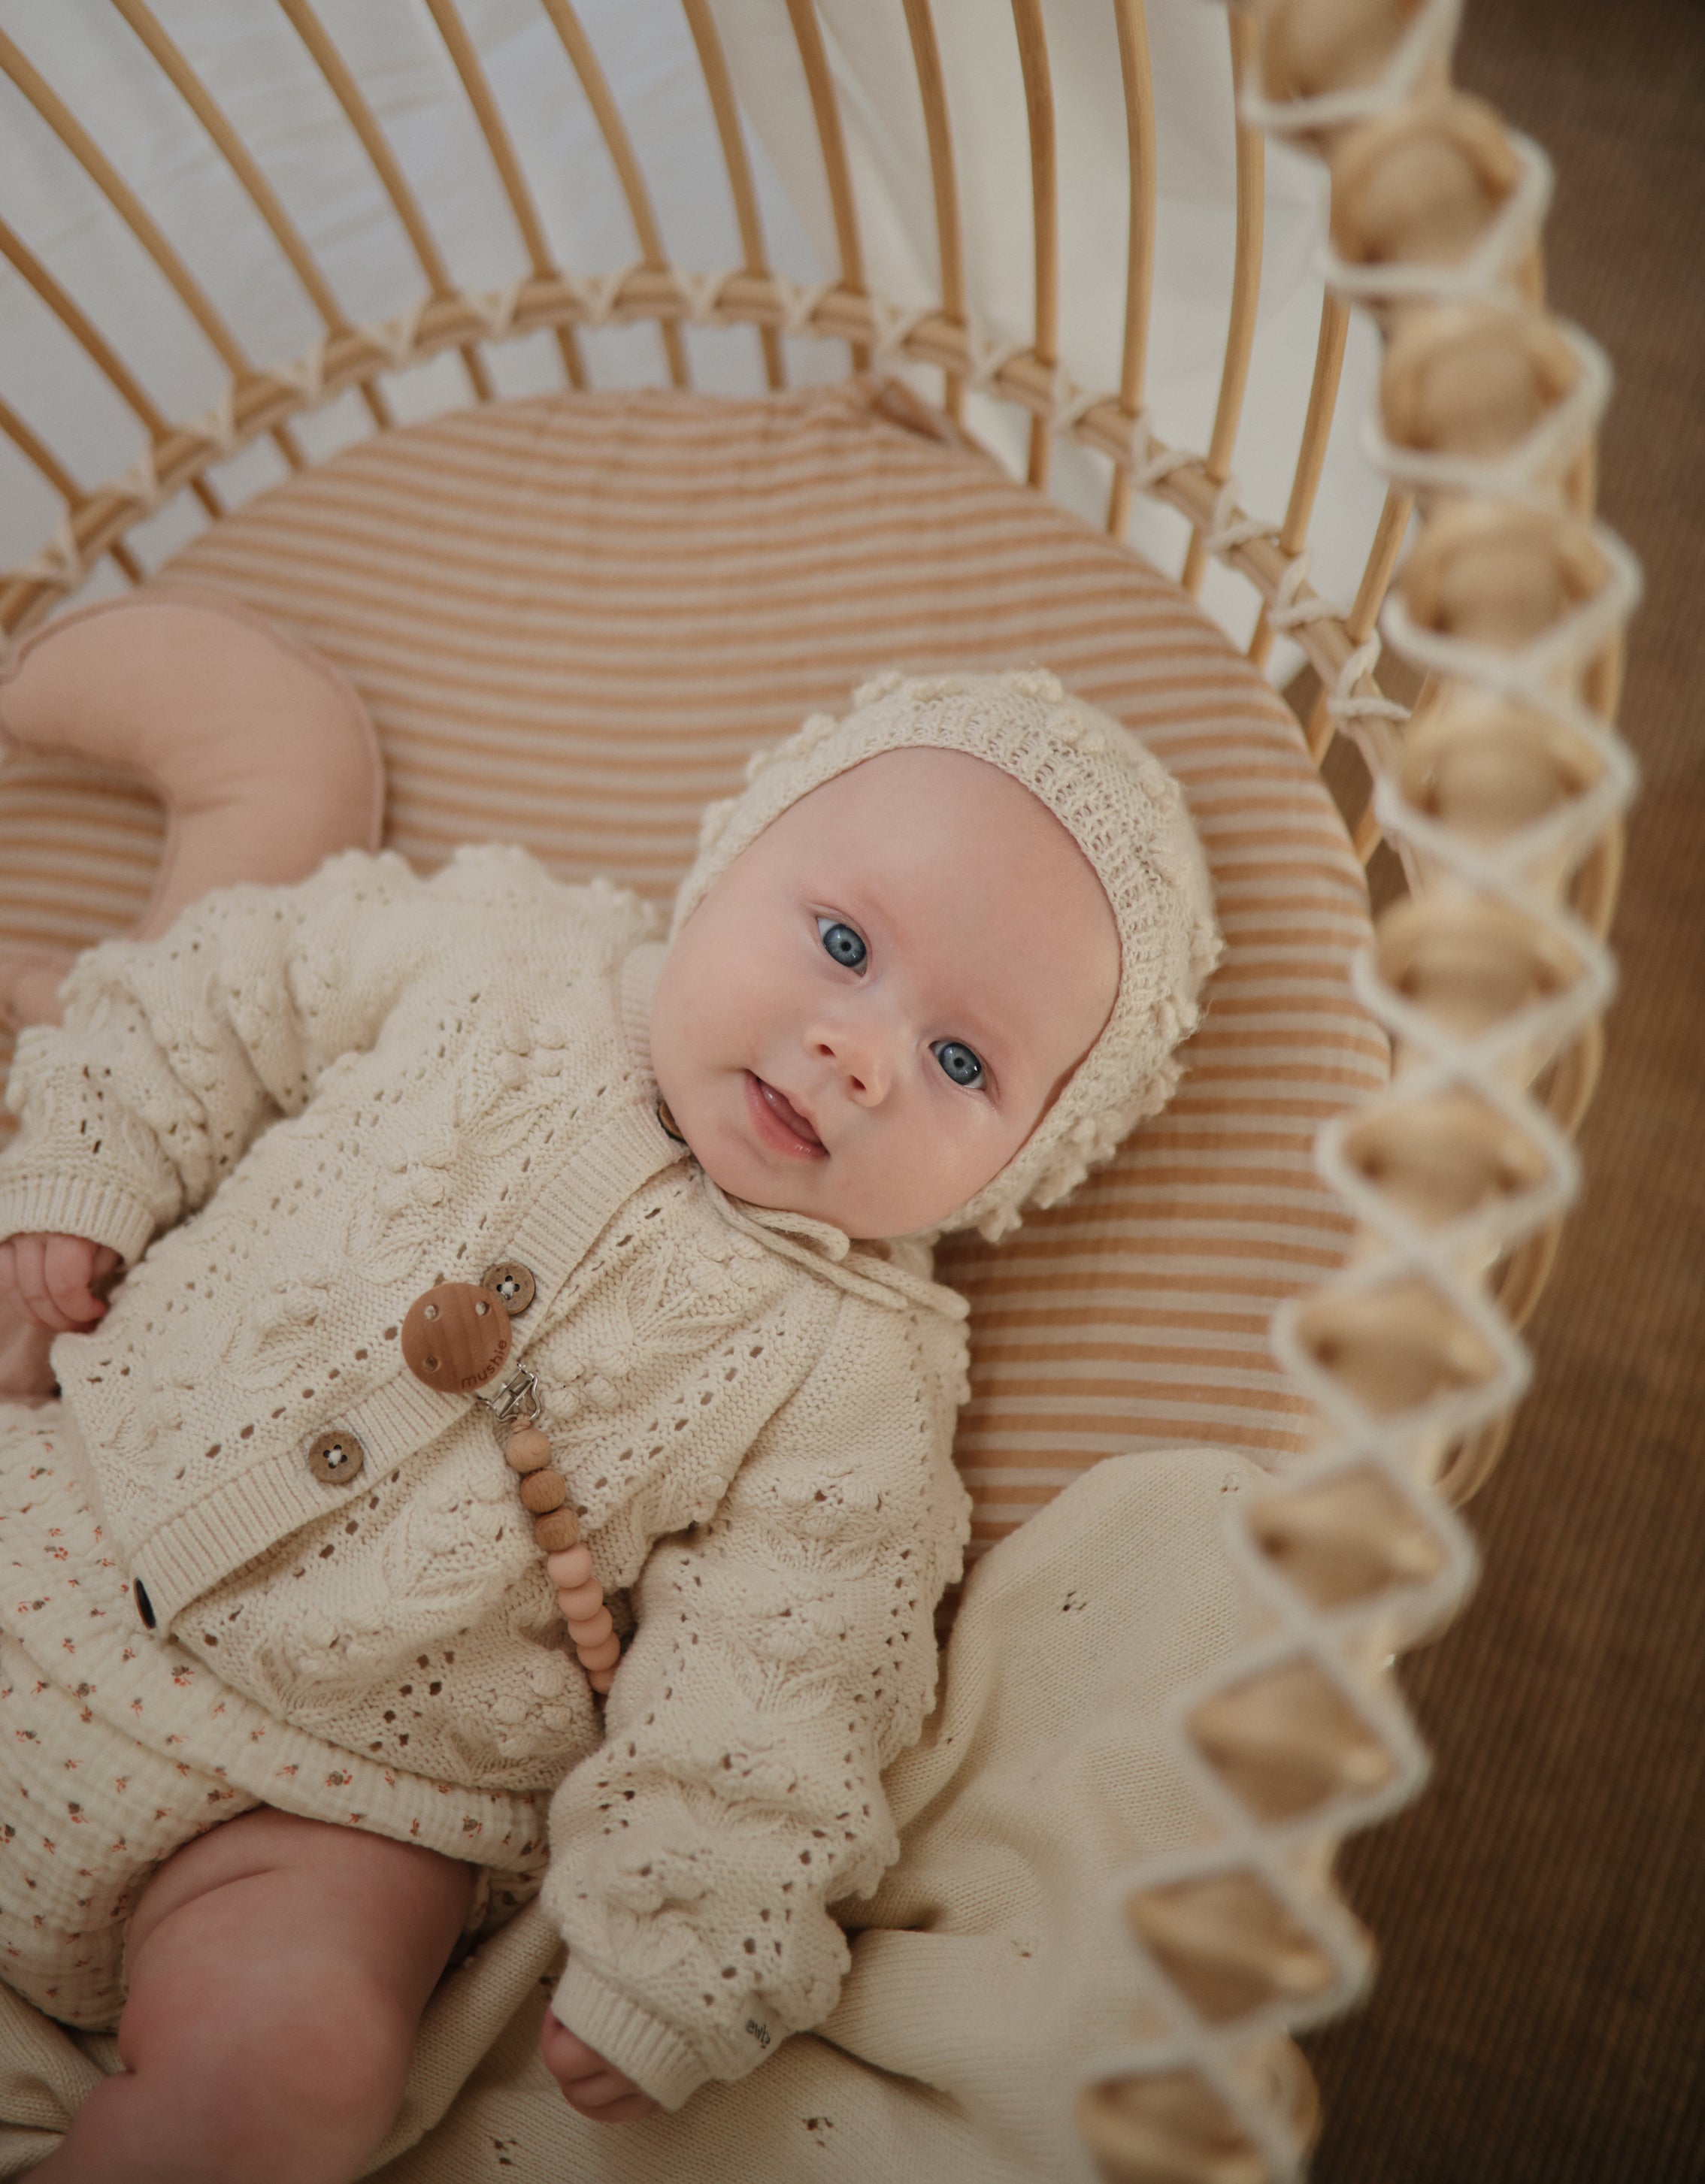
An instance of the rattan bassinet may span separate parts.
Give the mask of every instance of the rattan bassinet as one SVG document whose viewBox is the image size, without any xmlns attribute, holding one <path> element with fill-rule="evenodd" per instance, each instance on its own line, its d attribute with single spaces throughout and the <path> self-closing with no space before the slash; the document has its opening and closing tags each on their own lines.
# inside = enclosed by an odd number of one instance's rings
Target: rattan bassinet
<svg viewBox="0 0 1705 2184">
<path fill-rule="evenodd" d="M 1544 154 L 1448 81 L 1458 0 L 1263 0 L 1216 20 L 1237 88 L 1235 247 L 1206 451 L 1168 443 L 1144 401 L 1169 326 L 1154 298 L 1156 95 L 1143 0 L 979 0 L 976 35 L 998 33 L 1027 132 L 1029 230 L 1002 239 L 1031 270 L 1030 327 L 1010 338 L 981 315 L 966 231 L 968 94 L 953 64 L 973 14 L 948 0 L 680 0 L 716 142 L 741 256 L 732 267 L 674 263 L 647 188 L 647 161 L 571 0 L 540 0 L 541 18 L 597 129 L 636 243 L 632 263 L 562 267 L 482 54 L 478 9 L 423 0 L 513 220 L 528 270 L 457 281 L 361 75 L 308 0 L 249 1 L 301 43 L 398 234 L 401 309 L 337 290 L 211 89 L 221 59 L 174 43 L 170 7 L 79 0 L 89 30 L 140 45 L 179 129 L 211 138 L 255 240 L 294 276 L 325 330 L 295 360 L 260 366 L 78 113 L 81 85 L 43 72 L 22 9 L 0 31 L 8 127 L 35 131 L 167 285 L 229 377 L 211 410 L 151 393 L 121 319 L 60 284 L 27 204 L 0 206 L 0 249 L 54 327 L 143 425 L 142 457 L 107 484 L 0 389 L 0 430 L 64 509 L 36 558 L 0 577 L 0 636 L 14 642 L 111 568 L 140 583 L 205 515 L 174 568 L 291 619 L 383 694 L 386 616 L 409 587 L 411 552 L 446 532 L 472 465 L 515 523 L 542 499 L 562 508 L 623 434 L 667 526 L 746 491 L 760 561 L 765 510 L 791 492 L 788 555 L 833 559 L 875 479 L 903 528 L 930 512 L 917 561 L 862 599 L 863 628 L 976 655 L 1025 646 L 1149 734 L 1185 778 L 1222 889 L 1256 904 L 1171 1139 L 1121 1173 L 1195 1220 L 1188 1270 L 1154 1279 L 1179 1211 L 1047 1226 L 1021 1309 L 974 1252 L 953 1265 L 976 1312 L 982 1365 L 962 1450 L 991 1541 L 1104 1453 L 1196 1440 L 1257 1451 L 1273 1463 L 1272 1489 L 1227 1519 L 1263 1635 L 1172 1694 L 1166 1736 L 1217 1834 L 1119 1875 L 1113 1902 L 1129 1933 L 1132 2041 L 1085 2061 L 1076 2109 L 1087 2159 L 1109 2178 L 1249 2180 L 1294 2175 L 1316 2126 L 1306 2071 L 1286 2035 L 1344 2008 L 1367 1980 L 1370 1945 L 1331 1885 L 1333 1845 L 1412 1797 L 1426 1763 L 1389 1673 L 1394 1652 L 1441 1625 L 1469 1583 L 1473 1549 L 1453 1513 L 1495 1461 L 1528 1370 L 1521 1342 L 1577 1180 L 1569 1139 L 1592 1093 L 1630 762 L 1611 729 L 1634 566 L 1592 515 L 1602 356 L 1544 309 L 1537 235 L 1548 191 Z M 714 704 L 722 733 L 616 750 L 643 677 L 639 638 L 579 733 L 518 777 L 512 826 L 567 867 L 608 868 L 658 894 L 686 857 L 689 817 L 749 742 L 842 694 L 857 644 L 765 686 L 761 627 Z M 1261 314 L 1264 131 L 1330 166 L 1326 295 L 1287 503 L 1275 521 L 1249 514 L 1232 471 Z M 121 785 L 81 783 L 71 820 L 53 783 L 14 767 L 0 781 L 3 938 L 84 944 L 122 922 L 145 888 L 152 823 Z M 1117 383 L 1082 383 L 1065 362 L 1070 308 L 1059 184 L 1089 16 L 1124 114 L 1124 170 L 1088 255 L 1119 265 L 1123 301 Z M 1353 306 L 1368 314 L 1384 346 L 1367 448 L 1387 487 L 1353 598 L 1335 607 L 1311 582 L 1311 525 L 1329 450 Z M 373 698 L 394 780 L 390 839 L 425 861 L 487 824 L 452 677 L 433 696 Z M 834 257 L 808 280 L 774 270 L 758 185 L 735 82 L 797 92 Z M 865 235 L 885 168 L 859 43 L 879 12 L 912 65 L 887 117 L 927 185 L 928 296 L 874 292 Z M 1131 552 L 1151 504 L 1184 519 L 1183 593 L 1217 566 L 1238 579 L 1255 621 L 1216 591 L 1255 670 L 1294 645 L 1289 726 Z M 498 345 L 538 336 L 575 391 L 629 326 L 645 327 L 672 394 L 504 404 L 493 373 Z M 405 376 L 429 359 L 459 359 L 467 414 L 394 436 Z M 686 393 L 712 328 L 746 328 L 757 398 Z M 1138 1328 L 1159 1290 L 1188 1292 L 1195 1364 L 1154 1366 Z M 971 599 L 905 624 L 898 596 L 963 549 Z M 375 434 L 316 473 L 305 437 L 344 397 Z M 503 547 L 472 541 L 431 582 L 504 590 Z M 727 610 L 751 571 L 731 562 L 725 599 L 657 585 L 662 621 Z M 1067 498 L 1098 492 L 1101 538 L 1043 499 L 1065 450 Z M 294 483 L 240 513 L 268 440 Z M 354 522 L 374 577 L 364 603 L 333 549 Z M 75 907 L 46 880 L 82 843 L 92 877 Z M 1277 1370 L 1240 1334 L 1270 1310 Z M 1138 627 L 1172 649 L 1144 685 Z M 982 442 L 1024 474 L 1021 488 L 970 455 Z M 715 527 L 695 534 L 699 563 L 735 553 Z M 383 35 L 368 11 L 347 53 L 370 58 Z M 846 588 L 840 562 L 812 609 L 831 616 Z M 1364 937 L 1361 866 L 1384 905 Z M 1381 684 L 1378 626 L 1405 667 Z M 1310 1178 L 1290 1155 L 1320 1121 Z M 542 634 L 534 677 L 565 671 Z"/>
</svg>

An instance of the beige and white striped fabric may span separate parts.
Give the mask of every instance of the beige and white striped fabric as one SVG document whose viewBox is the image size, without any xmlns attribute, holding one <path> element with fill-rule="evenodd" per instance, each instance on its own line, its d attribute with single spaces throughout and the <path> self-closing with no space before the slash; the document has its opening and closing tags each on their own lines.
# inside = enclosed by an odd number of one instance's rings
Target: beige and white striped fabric
<svg viewBox="0 0 1705 2184">
<path fill-rule="evenodd" d="M 1385 1038 L 1349 994 L 1346 961 L 1369 931 L 1362 875 L 1289 713 L 1185 593 L 980 456 L 894 422 L 867 386 L 850 382 L 753 402 L 653 392 L 534 398 L 458 414 L 370 440 L 259 498 L 182 551 L 169 573 L 222 590 L 288 623 L 348 671 L 374 714 L 388 766 L 387 841 L 426 867 L 469 838 L 518 840 L 567 877 L 606 872 L 661 898 L 688 863 L 702 805 L 734 788 L 752 745 L 788 733 L 810 710 L 837 710 L 872 670 L 1042 663 L 1136 730 L 1180 777 L 1205 840 L 1228 946 L 1179 1098 L 1068 1206 L 1037 1216 L 1000 1247 L 955 1242 L 942 1268 L 973 1301 L 973 1390 L 959 1450 L 986 1546 L 1105 1454 L 1190 1440 L 1240 1449 L 1271 1462 L 1304 1446 L 1308 1418 L 1266 1344 L 1272 1304 L 1342 1261 L 1350 1224 L 1312 1169 L 1309 1144 L 1322 1119 L 1385 1081 Z M 158 827 L 126 791 L 69 796 L 40 766 L 0 775 L 0 927 L 10 936 L 88 941 L 141 908 Z"/>
</svg>

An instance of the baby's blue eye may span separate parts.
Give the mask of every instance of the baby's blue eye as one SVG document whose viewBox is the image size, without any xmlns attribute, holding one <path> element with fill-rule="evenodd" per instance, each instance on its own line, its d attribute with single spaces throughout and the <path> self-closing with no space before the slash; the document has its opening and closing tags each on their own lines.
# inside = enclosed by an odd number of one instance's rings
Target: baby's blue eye
<svg viewBox="0 0 1705 2184">
<path fill-rule="evenodd" d="M 953 1040 L 935 1042 L 932 1050 L 945 1072 L 958 1085 L 975 1089 L 981 1084 L 983 1076 L 983 1065 L 973 1050 L 962 1043 Z"/>
<path fill-rule="evenodd" d="M 821 941 L 827 952 L 839 963 L 847 967 L 858 969 L 863 967 L 868 953 L 865 943 L 854 929 L 846 923 L 819 916 L 816 921 Z"/>
</svg>

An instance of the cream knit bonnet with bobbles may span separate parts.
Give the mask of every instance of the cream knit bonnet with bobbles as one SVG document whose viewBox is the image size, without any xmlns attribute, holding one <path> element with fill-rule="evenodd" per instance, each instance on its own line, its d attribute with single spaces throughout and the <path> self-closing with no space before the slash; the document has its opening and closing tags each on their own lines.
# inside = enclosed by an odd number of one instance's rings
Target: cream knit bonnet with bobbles
<svg viewBox="0 0 1705 2184">
<path fill-rule="evenodd" d="M 774 819 L 806 794 L 864 760 L 900 748 L 931 747 L 961 752 L 994 765 L 1032 793 L 1068 830 L 1098 878 L 1116 920 L 1122 961 L 1117 997 L 1101 1034 L 1029 1138 L 998 1174 L 925 1238 L 973 1226 L 992 1242 L 1018 1226 L 1023 1207 L 1055 1205 L 1112 1153 L 1138 1120 L 1163 1108 L 1182 1074 L 1177 1047 L 1198 1022 L 1199 989 L 1221 954 L 1206 863 L 1176 781 L 1134 735 L 1104 713 L 1071 696 L 1051 672 L 1031 668 L 1006 673 L 880 674 L 856 690 L 848 716 L 814 715 L 780 745 L 752 755 L 743 794 L 708 806 L 701 824 L 698 855 L 675 897 L 671 940 L 718 878 Z"/>
</svg>

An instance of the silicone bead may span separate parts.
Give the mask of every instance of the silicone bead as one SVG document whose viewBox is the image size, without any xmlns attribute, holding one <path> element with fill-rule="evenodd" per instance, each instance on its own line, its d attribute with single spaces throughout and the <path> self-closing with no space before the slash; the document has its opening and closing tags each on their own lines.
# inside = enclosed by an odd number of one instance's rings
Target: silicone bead
<svg viewBox="0 0 1705 2184">
<path fill-rule="evenodd" d="M 504 1444 L 504 1456 L 508 1466 L 519 1474 L 532 1473 L 542 1468 L 551 1461 L 551 1451 L 548 1436 L 537 1428 L 523 1427 L 512 1433 Z"/>
<path fill-rule="evenodd" d="M 621 1651 L 620 1641 L 613 1634 L 599 1646 L 579 1652 L 582 1666 L 590 1671 L 605 1669 L 612 1669 L 619 1658 Z"/>
<path fill-rule="evenodd" d="M 594 1614 L 603 1604 L 602 1588 L 594 1580 L 573 1589 L 558 1591 L 558 1599 L 566 1619 L 583 1619 Z"/>
<path fill-rule="evenodd" d="M 574 1511 L 567 1505 L 534 1520 L 534 1530 L 536 1541 L 548 1554 L 573 1546 L 579 1540 L 579 1526 Z"/>
<path fill-rule="evenodd" d="M 614 1670 L 613 1667 L 593 1672 L 589 1672 L 588 1680 L 593 1691 L 601 1695 L 607 1694 L 613 1682 Z"/>
<path fill-rule="evenodd" d="M 553 1585 L 560 1591 L 584 1585 L 591 1576 L 593 1565 L 590 1550 L 582 1544 L 552 1554 L 548 1557 L 547 1568 Z"/>
<path fill-rule="evenodd" d="M 568 1621 L 567 1634 L 579 1652 L 599 1647 L 613 1631 L 613 1622 L 607 1607 L 601 1607 L 595 1614 L 585 1619 Z"/>
<path fill-rule="evenodd" d="M 562 1507 L 567 1496 L 567 1483 L 561 1474 L 552 1468 L 532 1472 L 522 1479 L 519 1490 L 522 1503 L 530 1513 L 541 1517 Z"/>
</svg>

